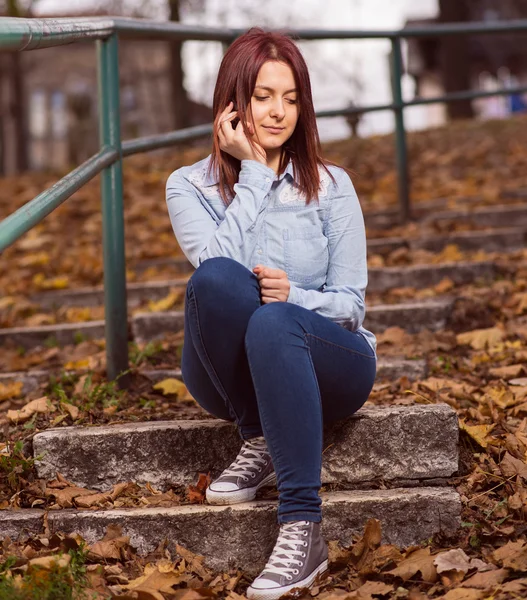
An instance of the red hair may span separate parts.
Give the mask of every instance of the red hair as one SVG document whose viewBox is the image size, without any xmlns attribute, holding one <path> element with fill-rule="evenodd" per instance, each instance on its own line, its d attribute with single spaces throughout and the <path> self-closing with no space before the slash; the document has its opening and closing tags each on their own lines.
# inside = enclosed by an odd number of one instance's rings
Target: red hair
<svg viewBox="0 0 527 600">
<path fill-rule="evenodd" d="M 320 181 L 319 165 L 326 170 L 334 183 L 335 181 L 326 165 L 333 163 L 321 157 L 321 148 L 312 97 L 310 78 L 306 63 L 298 47 L 285 33 L 275 32 L 267 32 L 258 27 L 253 27 L 233 42 L 224 55 L 219 70 L 213 98 L 214 131 L 213 136 L 213 147 L 209 170 L 209 175 L 214 171 L 220 184 L 219 190 L 225 204 L 230 203 L 225 190 L 230 193 L 230 198 L 234 197 L 234 185 L 238 180 L 241 165 L 241 161 L 220 149 L 217 131 L 219 114 L 233 101 L 248 140 L 255 145 L 246 125 L 248 117 L 247 108 L 250 104 L 259 71 L 263 64 L 268 61 L 279 61 L 288 65 L 293 73 L 297 90 L 297 101 L 299 108 L 299 116 L 294 132 L 283 146 L 279 166 L 279 174 L 283 173 L 290 159 L 293 164 L 294 174 L 301 193 L 307 198 L 306 205 L 314 199 L 318 200 Z"/>
</svg>

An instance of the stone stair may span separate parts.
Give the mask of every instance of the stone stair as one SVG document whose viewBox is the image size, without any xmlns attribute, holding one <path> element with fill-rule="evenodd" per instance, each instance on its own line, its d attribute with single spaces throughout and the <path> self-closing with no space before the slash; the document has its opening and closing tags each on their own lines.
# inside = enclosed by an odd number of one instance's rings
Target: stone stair
<svg viewBox="0 0 527 600">
<path fill-rule="evenodd" d="M 424 541 L 435 534 L 454 535 L 461 523 L 461 499 L 447 482 L 458 470 L 458 424 L 456 412 L 445 404 L 418 404 L 407 406 L 375 406 L 368 403 L 350 419 L 325 428 L 322 473 L 323 535 L 348 545 L 371 516 L 383 521 L 383 542 L 406 546 Z M 39 432 L 32 438 L 32 454 L 41 457 L 36 466 L 39 478 L 51 479 L 59 473 L 74 484 L 105 492 L 118 482 L 149 483 L 160 490 L 196 483 L 198 473 L 209 473 L 214 478 L 236 455 L 242 442 L 233 424 L 210 418 L 206 420 L 137 422 L 93 427 L 60 427 Z M 44 511 L 37 509 L 1 512 L 0 537 L 23 538 L 42 531 L 45 521 L 51 531 L 78 532 L 91 544 L 103 536 L 108 525 L 118 522 L 142 555 L 153 551 L 164 538 L 205 556 L 207 565 L 219 569 L 240 568 L 254 574 L 262 568 L 277 536 L 276 500 L 258 499 L 254 502 L 230 506 L 184 505 L 167 508 Z M 461 249 L 512 250 L 525 246 L 527 225 L 523 204 L 473 208 L 466 211 L 450 211 L 447 204 L 438 201 L 419 214 L 427 229 L 419 239 L 384 237 L 369 240 L 369 251 L 383 255 L 399 248 L 439 250 L 456 243 Z M 396 287 L 430 288 L 448 276 L 456 285 L 492 280 L 501 273 L 493 261 L 370 269 L 369 291 L 381 292 Z M 438 330 L 446 327 L 456 299 L 455 295 L 419 302 L 369 306 L 364 326 L 377 333 L 395 325 L 414 333 L 422 329 Z M 73 344 L 77 334 L 89 340 L 104 337 L 104 320 L 27 328 L 23 327 L 0 330 L 0 344 L 8 341 L 29 349 L 53 337 L 59 345 Z M 129 307 L 136 307 L 149 300 L 160 300 L 173 289 L 182 291 L 193 268 L 184 257 L 146 261 L 135 266 L 139 274 L 152 267 L 170 267 L 175 279 L 128 284 Z M 184 311 L 136 313 L 129 320 L 130 338 L 142 343 L 183 329 Z M 48 309 L 58 306 L 101 306 L 101 287 L 35 295 L 30 299 Z M 396 379 L 403 374 L 411 378 L 426 377 L 426 362 L 379 358 L 378 379 Z M 0 374 L 0 382 L 22 381 L 26 394 L 50 378 L 47 371 Z M 470 221 L 477 227 L 499 227 L 441 235 L 429 233 L 437 223 L 444 229 L 453 218 Z M 182 378 L 180 369 L 144 369 L 140 372 L 155 382 L 168 377 Z M 367 217 L 369 226 L 380 228 L 397 217 L 395 210 Z"/>
</svg>

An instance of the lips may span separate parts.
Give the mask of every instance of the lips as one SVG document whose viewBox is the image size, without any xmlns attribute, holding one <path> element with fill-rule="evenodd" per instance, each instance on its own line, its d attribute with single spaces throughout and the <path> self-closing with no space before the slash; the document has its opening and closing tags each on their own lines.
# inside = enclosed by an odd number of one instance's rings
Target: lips
<svg viewBox="0 0 527 600">
<path fill-rule="evenodd" d="M 278 134 L 282 132 L 285 128 L 278 128 L 276 127 L 262 126 L 271 133 Z"/>
</svg>

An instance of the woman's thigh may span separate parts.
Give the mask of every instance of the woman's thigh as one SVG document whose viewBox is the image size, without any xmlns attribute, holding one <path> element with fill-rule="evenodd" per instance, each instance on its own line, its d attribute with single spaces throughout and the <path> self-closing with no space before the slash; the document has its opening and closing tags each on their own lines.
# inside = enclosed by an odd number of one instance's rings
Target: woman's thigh
<svg viewBox="0 0 527 600">
<path fill-rule="evenodd" d="M 257 310 L 255 317 L 260 313 L 260 331 L 265 331 L 276 340 L 286 341 L 285 336 L 292 334 L 294 340 L 301 334 L 309 352 L 321 395 L 323 418 L 325 424 L 350 416 L 358 410 L 367 400 L 374 383 L 376 372 L 376 356 L 368 342 L 360 333 L 350 331 L 330 319 L 315 312 L 291 303 L 284 302 L 268 304 Z"/>
</svg>

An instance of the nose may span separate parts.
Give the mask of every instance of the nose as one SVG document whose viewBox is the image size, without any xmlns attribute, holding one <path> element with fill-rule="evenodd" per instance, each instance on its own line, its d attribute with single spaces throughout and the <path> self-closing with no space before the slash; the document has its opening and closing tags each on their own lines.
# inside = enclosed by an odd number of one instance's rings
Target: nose
<svg viewBox="0 0 527 600">
<path fill-rule="evenodd" d="M 285 111 L 284 100 L 278 98 L 273 101 L 270 114 L 274 118 L 283 119 L 285 115 Z"/>
</svg>

